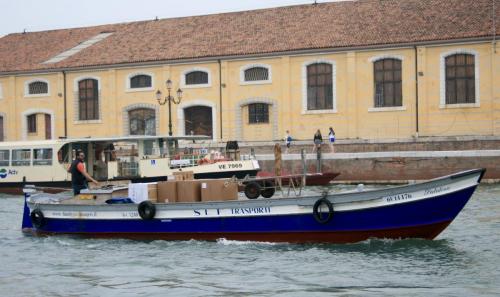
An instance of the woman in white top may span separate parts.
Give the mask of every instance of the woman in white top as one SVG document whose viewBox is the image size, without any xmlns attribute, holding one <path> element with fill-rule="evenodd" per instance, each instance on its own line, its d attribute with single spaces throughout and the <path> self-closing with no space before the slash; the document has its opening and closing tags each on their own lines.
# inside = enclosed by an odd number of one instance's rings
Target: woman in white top
<svg viewBox="0 0 500 297">
<path fill-rule="evenodd" d="M 329 130 L 328 139 L 329 137 L 329 143 L 331 151 L 331 153 L 334 153 L 334 147 L 335 137 L 335 133 L 332 127 L 330 127 Z"/>
</svg>

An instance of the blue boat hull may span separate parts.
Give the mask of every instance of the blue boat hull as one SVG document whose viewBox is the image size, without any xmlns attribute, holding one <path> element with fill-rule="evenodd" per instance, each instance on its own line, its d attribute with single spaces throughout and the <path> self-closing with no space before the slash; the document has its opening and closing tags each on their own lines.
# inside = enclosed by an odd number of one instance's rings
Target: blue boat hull
<svg viewBox="0 0 500 297">
<path fill-rule="evenodd" d="M 433 239 L 445 229 L 460 212 L 473 194 L 476 186 L 472 186 L 461 190 L 432 198 L 386 206 L 344 211 L 335 211 L 333 217 L 328 223 L 322 224 L 317 222 L 312 214 L 292 214 L 261 216 L 200 218 L 158 219 L 149 220 L 133 219 L 96 220 L 82 219 L 47 219 L 43 227 L 34 230 L 40 234 L 71 234 L 89 237 L 112 237 L 141 239 L 190 240 L 188 239 L 211 240 L 222 238 L 233 240 L 267 241 L 274 242 L 322 242 L 341 243 L 356 242 L 372 238 L 418 238 Z"/>
</svg>

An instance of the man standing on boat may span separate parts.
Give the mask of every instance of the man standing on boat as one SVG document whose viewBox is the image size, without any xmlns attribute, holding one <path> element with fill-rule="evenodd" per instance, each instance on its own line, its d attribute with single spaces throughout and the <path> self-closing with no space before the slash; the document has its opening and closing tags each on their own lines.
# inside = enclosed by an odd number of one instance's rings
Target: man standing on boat
<svg viewBox="0 0 500 297">
<path fill-rule="evenodd" d="M 82 150 L 78 150 L 76 154 L 76 158 L 75 159 L 68 170 L 72 176 L 72 186 L 74 194 L 75 195 L 79 194 L 82 189 L 88 188 L 87 180 L 92 182 L 97 185 L 99 183 L 89 175 L 86 171 L 84 165 L 84 160 L 85 156 Z"/>
</svg>

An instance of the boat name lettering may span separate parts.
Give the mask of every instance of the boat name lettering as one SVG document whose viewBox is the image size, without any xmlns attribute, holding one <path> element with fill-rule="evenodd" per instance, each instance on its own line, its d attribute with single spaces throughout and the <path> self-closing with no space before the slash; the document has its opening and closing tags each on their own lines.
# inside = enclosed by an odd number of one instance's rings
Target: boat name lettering
<svg viewBox="0 0 500 297">
<path fill-rule="evenodd" d="M 412 194 L 408 193 L 401 193 L 403 194 L 399 194 L 385 197 L 385 198 L 387 202 L 399 201 L 413 199 Z"/>
<path fill-rule="evenodd" d="M 58 217 L 96 217 L 98 213 L 94 212 L 81 212 L 63 211 L 56 211 L 52 213 L 53 216 Z"/>
<path fill-rule="evenodd" d="M 200 209 L 196 210 L 193 210 L 195 216 L 208 216 L 209 214 L 209 213 L 213 215 L 220 215 L 220 210 L 218 209 Z"/>
<path fill-rule="evenodd" d="M 440 187 L 430 188 L 432 189 L 427 189 L 424 191 L 424 195 L 430 195 L 450 190 L 450 187 L 448 186 L 438 186 Z"/>
<path fill-rule="evenodd" d="M 258 214 L 271 213 L 271 208 L 269 207 L 256 207 L 252 208 L 235 208 L 231 209 L 231 214 L 236 215 L 254 214 Z"/>
<path fill-rule="evenodd" d="M 139 217 L 139 213 L 136 211 L 131 211 L 127 212 L 122 212 L 122 217 L 125 218 L 135 218 Z"/>
<path fill-rule="evenodd" d="M 219 164 L 219 169 L 228 169 L 243 168 L 243 164 L 241 163 L 231 163 L 229 164 Z"/>
</svg>

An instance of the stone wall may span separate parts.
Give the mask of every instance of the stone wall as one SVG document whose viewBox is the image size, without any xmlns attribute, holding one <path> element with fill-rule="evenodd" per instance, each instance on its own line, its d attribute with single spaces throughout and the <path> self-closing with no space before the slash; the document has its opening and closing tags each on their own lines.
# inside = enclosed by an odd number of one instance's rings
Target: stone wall
<svg viewBox="0 0 500 297">
<path fill-rule="evenodd" d="M 358 158 L 354 157 L 350 159 L 323 159 L 321 166 L 323 172 L 338 172 L 341 174 L 334 180 L 341 182 L 362 182 L 364 183 L 401 182 L 413 180 L 426 180 L 460 171 L 478 168 L 487 168 L 484 178 L 490 181 L 500 180 L 500 157 L 419 157 L 415 158 L 403 157 L 371 158 Z M 301 160 L 284 160 L 283 164 L 284 172 L 291 173 L 302 173 L 303 169 Z M 259 160 L 260 165 L 264 171 L 274 172 L 274 160 Z M 317 160 L 306 160 L 307 172 L 317 172 Z"/>
</svg>

